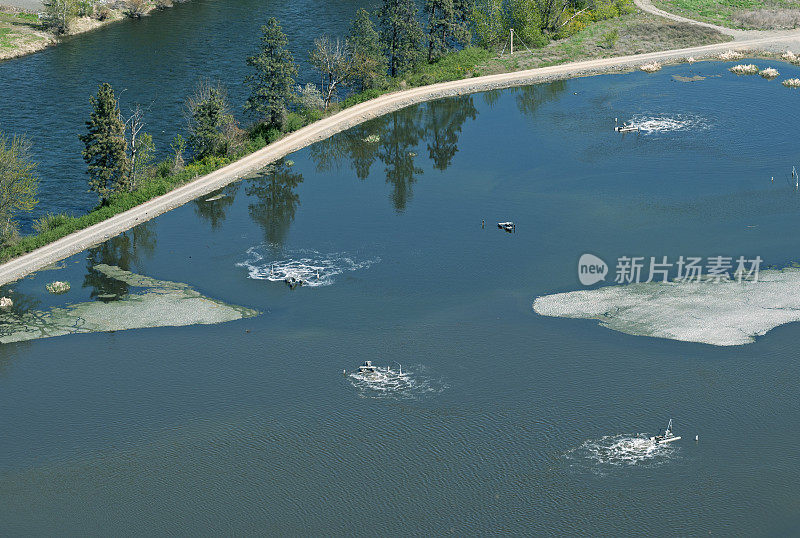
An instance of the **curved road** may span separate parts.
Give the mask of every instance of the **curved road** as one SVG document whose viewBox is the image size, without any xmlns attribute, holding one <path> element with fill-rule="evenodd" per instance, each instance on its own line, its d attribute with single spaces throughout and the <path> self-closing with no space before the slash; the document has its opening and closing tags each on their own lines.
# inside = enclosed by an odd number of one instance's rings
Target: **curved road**
<svg viewBox="0 0 800 538">
<path fill-rule="evenodd" d="M 730 49 L 741 50 L 765 49 L 777 52 L 791 48 L 800 49 L 800 30 L 779 35 L 769 32 L 754 38 L 725 43 L 612 58 L 606 58 L 448 82 L 391 93 L 357 105 L 303 128 L 240 160 L 107 220 L 72 234 L 27 254 L 0 265 L 0 285 L 17 280 L 33 272 L 104 241 L 150 219 L 233 182 L 288 154 L 368 120 L 411 105 L 439 98 L 542 82 L 558 79 L 631 69 L 653 61 L 675 61 L 691 56 L 698 59 L 712 57 Z"/>
</svg>

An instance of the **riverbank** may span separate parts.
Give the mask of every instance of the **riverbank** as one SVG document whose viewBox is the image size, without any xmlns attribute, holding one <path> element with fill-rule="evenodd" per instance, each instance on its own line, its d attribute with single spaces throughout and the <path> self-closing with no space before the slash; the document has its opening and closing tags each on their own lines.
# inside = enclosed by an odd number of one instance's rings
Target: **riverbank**
<svg viewBox="0 0 800 538">
<path fill-rule="evenodd" d="M 11 6 L 0 3 L 0 61 L 28 55 L 56 45 L 62 37 L 57 36 L 43 27 L 39 21 L 38 12 L 33 9 L 36 3 L 19 3 L 19 5 Z M 76 17 L 72 22 L 66 36 L 79 35 L 128 18 L 123 7 L 104 8 L 102 15 Z M 173 6 L 172 2 L 159 2 L 149 1 L 142 8 L 139 16 L 146 16 L 155 10 Z"/>
<path fill-rule="evenodd" d="M 775 55 L 788 48 L 800 48 L 800 33 L 780 40 L 772 37 L 736 42 L 577 62 L 522 71 L 463 79 L 389 93 L 353 106 L 309 125 L 237 161 L 101 222 L 80 230 L 3 264 L 0 268 L 0 284 L 11 282 L 114 236 L 155 217 L 242 178 L 295 151 L 369 120 L 414 104 L 446 97 L 544 82 L 566 78 L 632 70 L 646 63 L 659 62 L 663 64 L 682 62 L 690 57 L 696 60 L 715 58 L 730 49 L 743 52 L 758 50 L 760 54 Z"/>
</svg>

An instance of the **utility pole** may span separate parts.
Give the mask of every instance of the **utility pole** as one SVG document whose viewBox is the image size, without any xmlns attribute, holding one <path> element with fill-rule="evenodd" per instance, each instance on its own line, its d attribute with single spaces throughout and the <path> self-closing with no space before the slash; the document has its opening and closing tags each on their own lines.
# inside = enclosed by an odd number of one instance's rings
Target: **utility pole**
<svg viewBox="0 0 800 538">
<path fill-rule="evenodd" d="M 513 27 L 510 31 L 510 54 L 513 55 L 514 34 L 514 32 Z"/>
</svg>

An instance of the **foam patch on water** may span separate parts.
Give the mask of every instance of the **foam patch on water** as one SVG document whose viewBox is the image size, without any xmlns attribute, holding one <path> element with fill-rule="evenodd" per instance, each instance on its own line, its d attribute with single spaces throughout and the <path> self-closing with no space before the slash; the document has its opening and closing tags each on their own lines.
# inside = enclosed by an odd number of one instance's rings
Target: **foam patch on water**
<svg viewBox="0 0 800 538">
<path fill-rule="evenodd" d="M 419 365 L 403 368 L 401 373 L 399 368 L 385 367 L 379 367 L 375 373 L 365 373 L 355 372 L 347 374 L 347 379 L 363 398 L 390 399 L 418 399 L 440 393 L 448 387 L 441 379 L 437 380 L 425 374 L 425 366 Z"/>
<path fill-rule="evenodd" d="M 640 132 L 647 134 L 662 133 L 684 131 L 692 131 L 705 130 L 711 127 L 706 119 L 699 116 L 682 114 L 672 115 L 659 115 L 651 116 L 638 114 L 640 115 L 634 115 L 626 125 L 638 128 Z"/>
<path fill-rule="evenodd" d="M 305 249 L 293 251 L 282 251 L 280 256 L 276 257 L 268 252 L 269 248 L 264 244 L 247 250 L 247 259 L 236 266 L 247 268 L 250 279 L 283 282 L 287 279 L 292 278 L 301 281 L 303 286 L 313 287 L 328 286 L 335 282 L 335 277 L 344 273 L 366 269 L 376 263 L 381 262 L 380 258 L 360 259 L 345 253 L 333 253 L 323 254 L 315 250 Z"/>
<path fill-rule="evenodd" d="M 615 468 L 635 466 L 648 466 L 664 464 L 676 456 L 678 449 L 674 444 L 657 444 L 644 434 L 624 434 L 612 436 L 605 436 L 598 439 L 588 440 L 578 447 L 566 453 L 566 457 L 580 466 L 586 466 L 594 472 L 601 472 Z"/>
</svg>

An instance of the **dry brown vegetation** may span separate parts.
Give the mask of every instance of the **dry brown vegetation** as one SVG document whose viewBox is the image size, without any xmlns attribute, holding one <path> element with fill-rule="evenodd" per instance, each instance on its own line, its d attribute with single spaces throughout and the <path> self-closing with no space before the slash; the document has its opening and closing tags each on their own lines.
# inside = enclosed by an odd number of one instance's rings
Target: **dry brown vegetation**
<svg viewBox="0 0 800 538">
<path fill-rule="evenodd" d="M 739 27 L 751 29 L 792 29 L 800 27 L 800 9 L 763 9 L 761 10 L 752 10 L 736 12 L 732 16 L 732 20 L 735 25 Z"/>
</svg>

